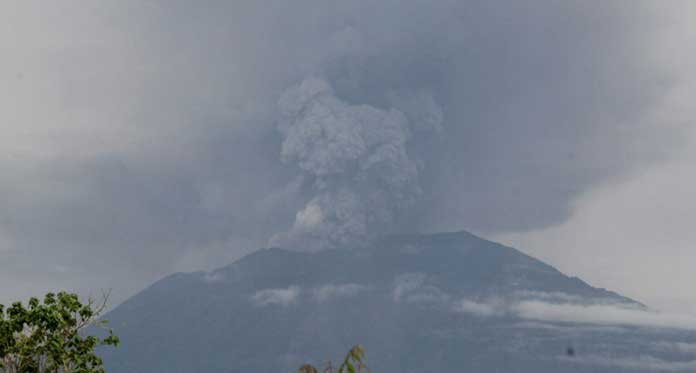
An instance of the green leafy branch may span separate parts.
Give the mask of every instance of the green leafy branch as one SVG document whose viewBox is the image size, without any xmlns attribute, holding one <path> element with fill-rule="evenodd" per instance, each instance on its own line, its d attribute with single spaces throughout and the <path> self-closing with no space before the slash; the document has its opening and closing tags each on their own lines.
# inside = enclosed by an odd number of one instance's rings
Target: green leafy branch
<svg viewBox="0 0 696 373">
<path fill-rule="evenodd" d="M 364 348 L 360 345 L 355 345 L 350 349 L 342 363 L 336 371 L 331 362 L 329 361 L 322 372 L 323 373 L 360 373 L 365 371 L 371 373 L 371 371 L 364 361 L 365 357 Z M 319 373 L 317 368 L 310 364 L 305 364 L 299 368 L 298 373 Z"/>
<path fill-rule="evenodd" d="M 120 342 L 111 329 L 107 329 L 107 336 L 103 338 L 83 334 L 84 329 L 92 325 L 105 327 L 107 321 L 98 319 L 106 308 L 108 293 L 102 294 L 102 301 L 98 303 L 90 298 L 85 304 L 81 303 L 77 295 L 64 292 L 46 294 L 42 302 L 35 298 L 31 298 L 26 306 L 18 301 L 7 308 L 0 304 L 0 373 L 104 373 L 103 360 L 93 352 L 97 346 L 106 345 L 117 346 Z"/>
</svg>

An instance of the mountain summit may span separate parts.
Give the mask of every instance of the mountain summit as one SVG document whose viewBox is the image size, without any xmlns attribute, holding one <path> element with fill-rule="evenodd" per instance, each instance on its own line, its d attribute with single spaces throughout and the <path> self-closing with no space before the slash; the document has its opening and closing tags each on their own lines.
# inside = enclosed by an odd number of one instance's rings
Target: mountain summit
<svg viewBox="0 0 696 373">
<path fill-rule="evenodd" d="M 124 344 L 116 350 L 104 352 L 109 372 L 293 372 L 306 361 L 321 365 L 324 359 L 336 358 L 352 344 L 364 344 L 372 370 L 381 373 L 414 372 L 618 372 L 641 371 L 629 362 L 636 353 L 662 363 L 663 356 L 651 346 L 655 338 L 679 338 L 685 344 L 691 336 L 675 331 L 647 331 L 637 325 L 608 325 L 600 318 L 585 316 L 584 311 L 610 310 L 632 314 L 646 309 L 641 304 L 608 290 L 593 287 L 577 278 L 569 277 L 550 266 L 519 251 L 463 232 L 426 235 L 407 235 L 384 238 L 367 248 L 304 252 L 273 248 L 260 250 L 213 272 L 180 273 L 164 278 L 114 309 L 107 317 Z"/>
</svg>

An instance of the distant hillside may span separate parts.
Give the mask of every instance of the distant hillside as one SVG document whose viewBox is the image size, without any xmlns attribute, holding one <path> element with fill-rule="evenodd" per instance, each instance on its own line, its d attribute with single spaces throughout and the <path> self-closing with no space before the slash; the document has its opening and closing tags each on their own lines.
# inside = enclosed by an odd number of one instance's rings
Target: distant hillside
<svg viewBox="0 0 696 373">
<path fill-rule="evenodd" d="M 320 365 L 325 358 L 338 358 L 350 345 L 362 342 L 374 373 L 433 372 L 618 372 L 653 371 L 661 366 L 653 364 L 643 371 L 630 363 L 641 356 L 664 362 L 687 358 L 654 346 L 656 340 L 694 342 L 692 334 L 671 330 L 650 330 L 628 325 L 611 326 L 569 321 L 547 311 L 592 305 L 602 305 L 639 310 L 645 306 L 612 292 L 592 287 L 578 278 L 568 277 L 552 267 L 518 251 L 463 232 L 426 235 L 413 235 L 384 238 L 368 249 L 322 251 L 314 253 L 276 249 L 262 249 L 216 271 L 169 275 L 119 306 L 107 316 L 123 343 L 115 352 L 105 351 L 108 372 L 293 372 L 306 360 Z"/>
</svg>

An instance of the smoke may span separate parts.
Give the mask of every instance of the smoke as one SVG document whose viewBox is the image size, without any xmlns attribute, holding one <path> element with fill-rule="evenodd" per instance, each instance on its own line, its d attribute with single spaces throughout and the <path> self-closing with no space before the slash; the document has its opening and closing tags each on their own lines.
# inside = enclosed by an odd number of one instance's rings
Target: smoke
<svg viewBox="0 0 696 373">
<path fill-rule="evenodd" d="M 338 98 L 330 85 L 323 79 L 309 78 L 285 91 L 278 102 L 279 113 L 278 129 L 283 137 L 281 155 L 284 163 L 297 167 L 306 183 L 311 184 L 312 196 L 305 206 L 297 212 L 294 224 L 290 231 L 275 236 L 271 241 L 272 245 L 313 249 L 353 246 L 359 246 L 375 234 L 393 231 L 398 214 L 408 214 L 422 193 L 419 181 L 419 172 L 422 165 L 417 156 L 409 152 L 407 146 L 415 131 L 436 131 L 442 127 L 442 112 L 431 96 L 421 92 L 408 96 L 392 94 L 391 98 L 398 106 L 409 109 L 403 112 L 393 107 L 383 109 L 367 105 L 352 105 Z"/>
<path fill-rule="evenodd" d="M 658 84 L 646 90 L 640 81 L 660 79 L 661 73 L 639 56 L 641 52 L 633 44 L 640 33 L 631 22 L 645 9 L 588 8 L 577 2 L 562 7 L 543 3 L 537 8 L 519 8 L 473 2 L 465 6 L 446 1 L 425 4 L 408 2 L 398 9 L 392 1 L 365 4 L 318 10 L 324 17 L 300 35 L 315 43 L 311 59 L 289 59 L 289 70 L 270 96 L 280 143 L 279 157 L 296 190 L 283 213 L 290 223 L 273 233 L 269 245 L 308 250 L 363 245 L 376 235 L 402 231 L 431 231 L 472 229 L 484 234 L 527 230 L 559 223 L 570 215 L 573 197 L 597 183 L 627 175 L 635 165 L 662 158 L 662 146 L 675 146 L 671 132 L 657 130 L 646 114 L 666 87 Z M 653 148 L 636 146 L 635 139 L 651 136 L 663 145 Z M 596 21 L 608 27 L 602 36 L 590 31 Z M 309 42 L 293 40 L 289 43 L 306 52 Z M 563 23 L 561 15 L 575 18 L 575 24 Z M 507 22 L 503 14 L 522 12 Z M 560 29 L 551 39 L 547 29 Z M 627 64 L 631 67 L 617 72 L 616 66 Z M 323 22 L 333 18 L 336 26 Z"/>
</svg>

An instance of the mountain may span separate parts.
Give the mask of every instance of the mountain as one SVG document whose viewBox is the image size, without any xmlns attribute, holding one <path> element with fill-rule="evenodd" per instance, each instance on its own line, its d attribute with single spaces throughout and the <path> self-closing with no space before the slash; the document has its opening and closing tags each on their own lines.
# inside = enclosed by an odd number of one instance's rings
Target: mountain
<svg viewBox="0 0 696 373">
<path fill-rule="evenodd" d="M 695 371 L 687 351 L 674 346 L 696 346 L 693 333 L 672 329 L 647 328 L 633 323 L 609 325 L 594 313 L 609 309 L 609 315 L 632 315 L 647 311 L 646 306 L 608 290 L 592 287 L 578 278 L 566 276 L 553 267 L 509 247 L 464 232 L 438 234 L 393 236 L 378 241 L 368 248 L 302 252 L 274 248 L 260 250 L 213 272 L 180 273 L 164 278 L 114 309 L 106 317 L 123 342 L 119 349 L 103 351 L 108 372 L 294 372 L 304 361 L 319 364 L 331 357 L 335 360 L 353 344 L 364 344 L 373 373 L 428 372 L 590 372 Z"/>
</svg>

